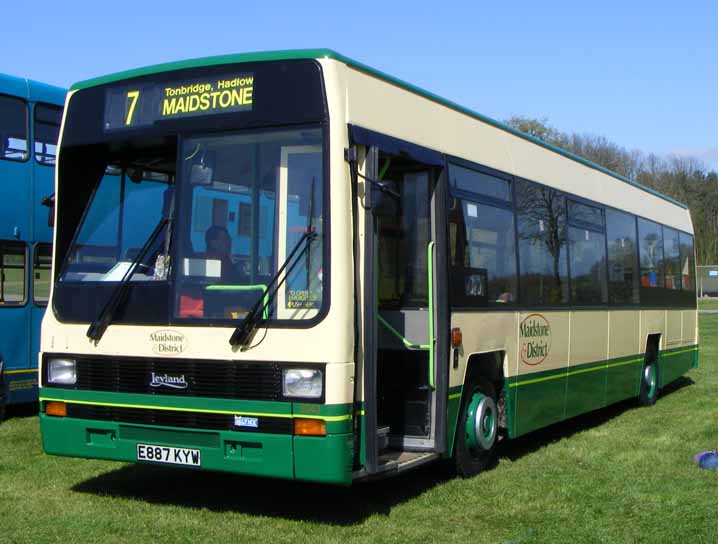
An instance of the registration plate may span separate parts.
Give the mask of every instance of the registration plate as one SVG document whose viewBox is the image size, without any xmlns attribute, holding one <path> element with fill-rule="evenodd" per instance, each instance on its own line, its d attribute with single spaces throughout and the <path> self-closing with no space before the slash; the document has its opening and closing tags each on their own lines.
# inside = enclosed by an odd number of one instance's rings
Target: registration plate
<svg viewBox="0 0 718 544">
<path fill-rule="evenodd" d="M 201 452 L 197 449 L 183 448 L 143 444 L 137 444 L 137 461 L 148 461 L 152 462 L 188 466 L 201 466 Z"/>
</svg>

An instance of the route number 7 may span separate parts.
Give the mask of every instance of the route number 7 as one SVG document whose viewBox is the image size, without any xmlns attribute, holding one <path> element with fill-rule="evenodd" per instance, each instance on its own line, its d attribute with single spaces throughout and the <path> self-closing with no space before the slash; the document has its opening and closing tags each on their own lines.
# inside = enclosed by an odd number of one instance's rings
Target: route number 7
<svg viewBox="0 0 718 544">
<path fill-rule="evenodd" d="M 126 126 L 131 125 L 133 116 L 137 102 L 139 98 L 140 93 L 139 89 L 134 91 L 127 91 L 127 98 L 130 102 L 125 123 Z"/>
</svg>

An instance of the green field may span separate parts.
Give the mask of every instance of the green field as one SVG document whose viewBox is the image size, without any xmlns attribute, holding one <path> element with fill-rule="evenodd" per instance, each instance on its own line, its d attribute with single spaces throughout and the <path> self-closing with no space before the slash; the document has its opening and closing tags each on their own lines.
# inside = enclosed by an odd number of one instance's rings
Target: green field
<svg viewBox="0 0 718 544">
<path fill-rule="evenodd" d="M 703 298 L 698 300 L 698 308 L 702 310 L 718 310 L 718 298 L 711 298 L 709 299 Z"/>
<path fill-rule="evenodd" d="M 520 543 L 543 542 L 671 542 L 710 543 L 718 541 L 718 471 L 699 470 L 693 462 L 694 453 L 718 447 L 718 315 L 701 315 L 701 365 L 665 390 L 654 408 L 638 408 L 630 401 L 523 437 L 504 446 L 496 468 L 470 480 L 455 479 L 437 465 L 385 481 L 345 489 L 182 470 L 43 456 L 36 417 L 17 411 L 0 428 L 0 542 L 64 542 L 68 544 L 91 542 L 375 542 L 428 542 L 442 541 Z"/>
</svg>

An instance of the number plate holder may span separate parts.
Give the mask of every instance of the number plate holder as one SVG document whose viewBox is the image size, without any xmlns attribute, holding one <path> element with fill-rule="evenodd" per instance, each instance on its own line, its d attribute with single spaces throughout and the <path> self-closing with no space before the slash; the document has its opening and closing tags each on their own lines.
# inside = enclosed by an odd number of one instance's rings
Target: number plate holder
<svg viewBox="0 0 718 544">
<path fill-rule="evenodd" d="M 136 457 L 138 461 L 176 465 L 197 467 L 201 467 L 201 452 L 199 449 L 143 444 L 138 443 L 136 446 Z"/>
</svg>

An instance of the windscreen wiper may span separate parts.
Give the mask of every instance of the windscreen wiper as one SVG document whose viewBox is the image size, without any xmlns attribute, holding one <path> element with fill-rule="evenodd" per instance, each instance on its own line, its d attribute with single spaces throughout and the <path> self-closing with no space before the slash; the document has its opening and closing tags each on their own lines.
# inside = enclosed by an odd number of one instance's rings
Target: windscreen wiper
<svg viewBox="0 0 718 544">
<path fill-rule="evenodd" d="M 97 342 L 101 339 L 107 328 L 114 318 L 117 310 L 123 302 L 129 290 L 130 280 L 156 240 L 164 228 L 171 220 L 163 217 L 159 222 L 131 263 L 100 313 L 97 317 L 90 325 L 87 331 L 87 337 Z"/>
<path fill-rule="evenodd" d="M 267 286 L 265 295 L 260 297 L 244 318 L 240 326 L 237 327 L 230 338 L 229 343 L 233 346 L 246 346 L 250 339 L 253 331 L 257 325 L 259 316 L 263 314 L 265 309 L 271 305 L 275 296 L 279 289 L 286 280 L 311 244 L 318 236 L 314 230 L 308 230 L 297 242 L 277 272 L 271 279 Z M 287 273 L 283 272 L 288 268 Z"/>
</svg>

